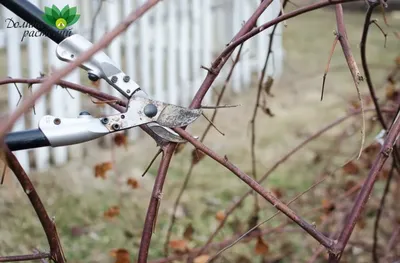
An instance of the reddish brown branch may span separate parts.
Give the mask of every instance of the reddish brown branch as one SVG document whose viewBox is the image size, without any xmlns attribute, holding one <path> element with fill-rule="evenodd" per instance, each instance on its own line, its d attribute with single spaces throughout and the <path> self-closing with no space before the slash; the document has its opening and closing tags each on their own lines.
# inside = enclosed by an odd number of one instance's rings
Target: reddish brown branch
<svg viewBox="0 0 400 263">
<path fill-rule="evenodd" d="M 300 217 L 291 209 L 281 201 L 275 197 L 275 195 L 271 192 L 266 190 L 258 183 L 252 178 L 243 172 L 226 158 L 220 156 L 209 148 L 197 140 L 193 138 L 190 134 L 181 128 L 173 128 L 181 137 L 185 139 L 198 149 L 225 167 L 229 170 L 249 186 L 260 195 L 302 228 L 324 246 L 329 249 L 333 245 L 333 241 L 326 237 L 313 226 Z"/>
<path fill-rule="evenodd" d="M 309 143 L 313 141 L 327 131 L 335 127 L 346 120 L 361 113 L 362 111 L 358 110 L 336 120 L 315 133 L 310 136 L 305 140 L 298 145 L 287 153 L 282 157 L 262 176 L 258 182 L 260 184 L 265 181 L 268 177 L 273 172 L 282 164 L 286 162 L 289 158 L 300 150 Z M 226 222 L 228 218 L 240 205 L 254 190 L 249 190 L 230 206 L 225 212 L 225 217 L 220 222 L 216 229 L 210 236 L 206 242 L 204 246 L 204 251 L 207 247 L 222 229 Z M 370 112 L 375 111 L 374 109 L 366 109 L 365 112 Z M 393 111 L 386 109 L 385 108 L 384 112 L 393 112 Z"/>
<path fill-rule="evenodd" d="M 337 37 L 340 43 L 346 60 L 352 76 L 356 89 L 362 112 L 362 118 L 361 141 L 361 145 L 358 157 L 360 157 L 362 152 L 365 140 L 365 121 L 363 99 L 362 101 L 361 93 L 359 87 L 359 82 L 363 80 L 363 78 L 359 70 L 356 62 L 351 50 L 346 31 L 343 14 L 343 9 L 341 4 L 336 4 L 336 14 L 337 28 L 338 32 L 337 33 Z"/>
<path fill-rule="evenodd" d="M 361 0 L 324 0 L 298 9 L 289 13 L 283 14 L 277 18 L 265 23 L 260 26 L 256 27 L 247 33 L 240 36 L 230 43 L 229 44 L 226 49 L 222 51 L 213 64 L 218 65 L 221 63 L 223 65 L 225 62 L 225 57 L 231 52 L 238 46 L 244 42 L 249 39 L 272 26 L 278 23 L 297 16 L 315 10 L 331 5 L 348 2 L 359 1 Z"/>
<path fill-rule="evenodd" d="M 344 249 L 349 239 L 357 221 L 368 199 L 375 182 L 377 176 L 381 170 L 385 162 L 388 158 L 392 152 L 393 147 L 397 140 L 400 132 L 400 114 L 398 113 L 394 122 L 392 126 L 388 132 L 384 143 L 378 155 L 375 160 L 366 180 L 363 185 L 359 193 L 348 217 L 345 225 L 339 237 L 338 241 L 333 248 L 333 253 L 330 254 L 330 262 L 339 262 Z"/>
<path fill-rule="evenodd" d="M 168 246 L 172 231 L 176 218 L 176 212 L 180 202 L 181 196 L 182 198 L 183 193 L 187 186 L 191 177 L 193 169 L 195 164 L 192 162 L 186 175 L 180 191 L 174 204 L 173 211 L 171 217 L 166 239 L 164 243 L 164 252 L 166 256 L 168 256 L 169 246 Z M 239 61 L 243 45 L 241 45 L 234 61 L 226 78 L 223 86 L 216 102 L 216 106 L 219 106 L 221 102 L 227 86 L 229 83 L 235 67 Z M 207 126 L 202 136 L 201 137 L 200 141 L 203 142 L 205 138 L 212 126 L 211 122 L 215 120 L 218 110 L 217 108 L 213 113 L 212 118 L 211 116 L 211 121 Z M 203 252 L 201 251 L 198 253 L 200 254 Z"/>
<path fill-rule="evenodd" d="M 231 49 L 231 43 L 212 64 L 211 71 L 209 71 L 205 79 L 201 85 L 194 98 L 191 104 L 190 103 L 190 108 L 198 108 L 201 106 L 201 102 L 205 95 L 220 72 L 220 71 L 225 64 L 232 53 L 236 47 L 243 43 L 243 41 Z M 267 8 L 272 2 L 272 0 L 263 0 L 260 4 L 256 10 L 239 31 L 234 37 L 230 43 L 234 42 L 243 36 L 247 33 L 252 31 L 258 19 L 261 15 Z"/>
<path fill-rule="evenodd" d="M 50 254 L 48 253 L 38 253 L 36 254 L 24 255 L 10 256 L 6 256 L 0 257 L 0 262 L 16 262 L 23 261 L 38 260 L 43 259 L 50 258 Z"/>
<path fill-rule="evenodd" d="M 190 105 L 190 108 L 199 108 L 205 95 L 220 72 L 221 69 L 233 51 L 226 55 L 224 63 L 219 63 L 213 62 L 210 70 L 209 70 L 205 79 Z M 154 226 L 155 218 L 155 213 L 150 211 L 156 210 L 154 202 L 151 201 L 145 220 L 145 224 L 139 251 L 139 263 L 146 262 L 147 260 L 148 251 L 151 239 L 151 233 L 149 230 L 149 225 Z M 161 194 L 165 178 L 165 174 L 169 167 L 169 164 L 176 146 L 176 143 L 168 143 L 164 148 L 164 153 L 163 158 L 160 163 L 159 173 L 157 177 L 159 184 L 155 184 L 153 188 L 153 193 L 157 193 Z M 255 25 L 257 20 L 270 4 L 271 4 L 272 0 L 266 0 L 261 2 L 256 10 L 233 39 L 233 40 L 242 35 L 250 31 Z"/>
<path fill-rule="evenodd" d="M 45 233 L 49 244 L 50 249 L 50 253 L 51 259 L 58 263 L 62 263 L 66 262 L 63 253 L 60 241 L 57 233 L 55 224 L 50 218 L 40 198 L 28 176 L 18 161 L 13 153 L 6 147 L 2 148 L 4 150 L 8 167 L 12 170 L 15 175 L 20 183 L 24 191 L 27 195 L 37 215 Z"/>
<path fill-rule="evenodd" d="M 157 176 L 155 181 L 151 198 L 147 213 L 142 235 L 139 252 L 138 259 L 138 263 L 147 263 L 148 252 L 150 245 L 152 233 L 154 232 L 155 225 L 159 206 L 161 202 L 162 196 L 162 192 L 168 169 L 174 151 L 174 147 L 167 146 L 163 150 L 162 157 L 159 168 Z"/>
<path fill-rule="evenodd" d="M 113 101 L 113 103 L 108 103 L 108 104 L 117 106 L 121 112 L 122 111 L 126 110 L 122 107 L 126 107 L 126 102 L 116 97 L 100 91 L 93 88 L 88 87 L 78 84 L 63 80 L 61 80 L 54 83 L 80 92 L 101 100 Z M 46 82 L 46 78 L 38 79 L 13 78 L 8 78 L 6 79 L 0 80 L 0 86 L 11 83 L 36 84 Z"/>
</svg>

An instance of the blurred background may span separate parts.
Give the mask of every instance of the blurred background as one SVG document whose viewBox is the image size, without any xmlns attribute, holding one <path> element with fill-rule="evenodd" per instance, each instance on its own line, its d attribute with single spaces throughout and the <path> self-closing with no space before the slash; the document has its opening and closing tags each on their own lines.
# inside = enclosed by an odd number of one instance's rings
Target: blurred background
<svg viewBox="0 0 400 263">
<path fill-rule="evenodd" d="M 125 247 L 135 261 L 145 216 L 159 161 L 159 157 L 144 177 L 141 176 L 158 149 L 151 138 L 133 128 L 126 138 L 121 135 L 111 135 L 104 139 L 73 146 L 17 152 L 17 156 L 33 181 L 50 215 L 54 217 L 68 262 L 114 262 L 112 250 Z M 275 32 L 265 79 L 274 80 L 269 95 L 263 93 L 262 97 L 269 110 L 268 115 L 259 110 L 255 127 L 255 165 L 259 178 L 289 151 L 314 133 L 358 107 L 357 93 L 340 46 L 334 51 L 325 85 L 324 100 L 320 101 L 322 79 L 335 36 L 336 23 L 334 8 L 328 7 L 280 23 Z M 147 92 L 156 99 L 187 106 L 207 73 L 200 66 L 209 66 L 256 8 L 260 1 L 220 0 L 167 0 L 160 3 L 112 43 L 105 52 Z M 286 202 L 307 189 L 324 175 L 335 172 L 342 177 L 332 177 L 296 204 L 296 212 L 318 225 L 326 219 L 323 212 L 304 213 L 329 199 L 346 192 L 348 182 L 356 182 L 366 176 L 368 169 L 360 169 L 354 174 L 338 169 L 360 149 L 361 116 L 357 116 L 321 135 L 276 169 L 263 184 Z M 241 57 L 222 100 L 222 105 L 241 105 L 234 108 L 220 109 L 214 123 L 224 135 L 212 128 L 205 140 L 205 144 L 251 175 L 254 171 L 252 166 L 250 122 L 256 102 L 258 83 L 269 48 L 271 27 L 244 44 Z M 249 189 L 240 180 L 209 158 L 204 158 L 194 166 L 191 177 L 177 209 L 177 222 L 172 231 L 172 240 L 180 240 L 190 225 L 194 229 L 189 247 L 201 246 L 218 225 L 218 212 L 224 209 Z M 55 44 L 45 37 L 21 38 L 25 29 L 7 28 L 6 18 L 19 19 L 2 7 L 0 23 L 0 74 L 4 78 L 36 78 L 64 65 L 55 56 Z M 0 256 L 31 252 L 34 248 L 47 251 L 46 239 L 24 193 L 14 179 L 12 173 L 8 172 L 5 182 L 0 188 Z M 316 241 L 304 234 L 301 229 L 293 226 L 265 237 L 269 252 L 254 255 L 255 242 L 239 244 L 227 251 L 217 262 L 306 262 L 319 247 Z M 53 4 L 62 8 L 66 4 L 77 7 L 81 19 L 71 28 L 94 42 L 101 37 L 144 1 L 116 0 L 30 1 L 42 9 Z M 390 27 L 386 26 L 380 12 L 375 12 L 373 16 L 388 35 L 387 42 L 378 27 L 371 27 L 367 47 L 368 61 L 378 95 L 384 98 L 387 94 L 387 75 L 400 66 L 399 53 L 400 43 L 394 32 L 400 27 L 400 13 L 394 9 L 386 14 Z M 74 118 L 84 109 L 95 115 L 108 114 L 114 112 L 103 105 L 94 104 L 88 96 L 60 87 L 54 87 L 50 94 L 40 100 L 32 111 L 19 120 L 13 130 L 36 128 L 40 118 L 47 114 Z M 163 198 L 150 251 L 150 260 L 163 257 L 164 243 L 174 205 L 184 179 L 195 159 L 192 155 L 193 147 L 186 144 L 173 158 L 164 189 Z M 373 221 L 372 216 L 356 229 L 345 258 L 349 262 L 371 262 L 370 252 Z M 359 46 L 366 8 L 364 1 L 358 6 L 343 5 L 345 20 L 351 47 L 361 71 L 360 50 Z M 216 242 L 229 238 L 246 224 L 254 206 L 254 198 L 248 198 L 217 237 Z M 19 98 L 15 85 L 7 85 L 0 97 L 0 105 L 3 115 L 17 107 Z M 78 69 L 64 79 L 118 95 L 103 82 L 91 83 L 83 70 Z M 233 62 L 229 60 L 202 104 L 214 105 Z M 281 2 L 274 0 L 257 24 L 261 24 L 276 17 L 281 9 Z M 368 114 L 366 145 L 372 144 L 380 126 Z M 326 226 L 326 231 L 333 231 L 352 202 L 349 197 L 349 205 L 341 208 Z M 191 134 L 201 136 L 208 123 L 203 117 L 187 129 Z M 260 219 L 264 220 L 276 212 L 268 203 L 261 201 Z M 285 8 L 286 13 L 316 1 L 290 1 Z M 367 107 L 371 108 L 366 82 L 359 86 Z M 287 219 L 279 215 L 264 227 L 276 227 Z M 382 196 L 384 179 L 377 184 L 372 198 Z M 382 235 L 387 235 L 399 224 L 387 221 Z M 16 85 L 26 98 L 31 92 L 27 85 Z M 392 257 L 399 256 L 400 248 L 396 245 Z M 389 199 L 387 207 L 395 206 L 395 199 Z M 325 253 L 314 262 L 325 262 Z M 376 211 L 377 201 L 367 208 Z"/>
</svg>

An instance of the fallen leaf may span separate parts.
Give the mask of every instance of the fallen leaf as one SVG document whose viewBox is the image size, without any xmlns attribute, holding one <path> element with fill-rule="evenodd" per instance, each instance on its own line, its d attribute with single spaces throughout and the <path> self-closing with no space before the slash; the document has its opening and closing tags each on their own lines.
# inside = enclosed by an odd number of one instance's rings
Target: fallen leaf
<svg viewBox="0 0 400 263">
<path fill-rule="evenodd" d="M 126 149 L 127 149 L 128 143 L 127 136 L 123 133 L 117 133 L 116 135 L 115 133 L 113 140 L 116 145 L 116 146 L 121 147 L 119 146 L 124 146 L 125 148 Z"/>
<path fill-rule="evenodd" d="M 221 210 L 217 212 L 215 216 L 216 219 L 221 222 L 222 221 L 225 219 L 225 215 L 226 216 L 224 211 Z"/>
<path fill-rule="evenodd" d="M 185 229 L 183 236 L 186 240 L 192 240 L 194 231 L 194 229 L 192 225 L 193 224 L 188 224 Z"/>
<path fill-rule="evenodd" d="M 99 88 L 100 86 L 100 79 L 96 80 L 98 81 L 91 81 L 91 85 L 96 88 Z"/>
<path fill-rule="evenodd" d="M 133 189 L 137 189 L 139 187 L 139 183 L 137 179 L 133 178 L 128 178 L 127 183 L 127 184 L 133 188 Z"/>
<path fill-rule="evenodd" d="M 262 238 L 263 237 L 259 237 L 258 236 L 256 245 L 255 249 L 255 253 L 259 255 L 263 255 L 267 254 L 269 250 L 269 246 L 268 245 Z"/>
<path fill-rule="evenodd" d="M 206 263 L 210 257 L 209 255 L 202 255 L 197 257 L 196 257 L 193 262 L 196 263 Z"/>
<path fill-rule="evenodd" d="M 183 239 L 179 240 L 171 240 L 169 243 L 169 247 L 173 249 L 175 253 L 185 253 L 189 251 L 188 245 L 188 241 Z"/>
<path fill-rule="evenodd" d="M 352 161 L 349 162 L 342 167 L 342 169 L 346 174 L 350 174 L 355 175 L 359 173 L 360 171 L 357 165 Z"/>
<path fill-rule="evenodd" d="M 246 257 L 241 255 L 241 256 L 238 257 L 235 262 L 238 263 L 251 263 L 251 260 Z"/>
<path fill-rule="evenodd" d="M 357 227 L 362 230 L 363 229 L 365 228 L 367 223 L 366 224 L 366 220 L 364 218 L 360 218 L 356 223 Z"/>
<path fill-rule="evenodd" d="M 274 82 L 274 79 L 270 76 L 268 76 L 267 80 L 264 84 L 264 90 L 266 93 L 267 94 L 272 97 L 274 96 L 270 93 L 270 92 Z"/>
<path fill-rule="evenodd" d="M 96 178 L 100 177 L 101 178 L 106 179 L 106 172 L 112 169 L 112 163 L 110 162 L 106 162 L 98 164 L 95 167 L 95 176 Z"/>
<path fill-rule="evenodd" d="M 394 98 L 396 93 L 396 89 L 394 84 L 393 83 L 389 83 L 386 87 L 386 99 L 390 100 Z"/>
<path fill-rule="evenodd" d="M 130 255 L 128 251 L 128 250 L 121 248 L 117 249 L 115 249 L 110 252 L 111 256 L 116 258 L 116 259 L 115 263 L 130 263 Z"/>
<path fill-rule="evenodd" d="M 322 202 L 322 206 L 324 210 L 325 213 L 328 214 L 335 210 L 335 204 L 332 202 L 326 199 L 323 199 Z"/>
<path fill-rule="evenodd" d="M 280 199 L 282 196 L 282 191 L 278 188 L 272 188 L 271 191 L 275 196 L 276 198 Z"/>
<path fill-rule="evenodd" d="M 111 219 L 119 215 L 120 214 L 120 210 L 118 206 L 113 206 L 111 207 L 107 210 L 104 212 L 104 217 L 107 219 Z"/>
<path fill-rule="evenodd" d="M 175 149 L 174 153 L 175 155 L 181 152 L 185 147 L 186 143 L 178 143 L 178 144 Z"/>
<path fill-rule="evenodd" d="M 205 155 L 206 154 L 201 151 L 197 149 L 194 149 L 192 152 L 192 164 L 194 165 L 201 161 L 205 156 Z"/>
</svg>

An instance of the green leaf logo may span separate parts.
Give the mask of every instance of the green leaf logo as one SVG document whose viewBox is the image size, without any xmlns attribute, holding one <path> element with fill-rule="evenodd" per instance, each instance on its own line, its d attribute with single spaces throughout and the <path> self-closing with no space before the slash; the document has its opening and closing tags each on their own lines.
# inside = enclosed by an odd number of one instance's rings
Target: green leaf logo
<svg viewBox="0 0 400 263">
<path fill-rule="evenodd" d="M 45 13 L 43 16 L 44 21 L 48 24 L 57 28 L 61 30 L 65 29 L 68 26 L 70 26 L 74 24 L 79 20 L 81 14 L 77 14 L 77 8 L 75 7 L 71 7 L 70 9 L 69 5 L 67 5 L 61 10 L 54 5 L 51 6 L 53 7 L 45 7 Z"/>
</svg>

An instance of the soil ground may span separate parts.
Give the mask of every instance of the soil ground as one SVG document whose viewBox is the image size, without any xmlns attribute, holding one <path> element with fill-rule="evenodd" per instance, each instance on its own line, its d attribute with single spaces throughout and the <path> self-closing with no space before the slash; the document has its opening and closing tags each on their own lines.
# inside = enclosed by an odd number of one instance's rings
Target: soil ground
<svg viewBox="0 0 400 263">
<path fill-rule="evenodd" d="M 144 178 L 139 177 L 157 150 L 154 142 L 146 136 L 140 141 L 130 144 L 127 150 L 118 147 L 114 154 L 116 170 L 109 172 L 106 180 L 94 178 L 94 166 L 99 163 L 112 160 L 111 150 L 93 147 L 88 157 L 42 173 L 34 173 L 30 175 L 48 211 L 55 219 L 67 259 L 70 263 L 81 262 L 114 262 L 109 253 L 113 248 L 127 248 L 135 259 L 158 162 L 157 160 Z M 286 50 L 285 73 L 272 89 L 273 98 L 268 98 L 268 104 L 275 117 L 269 117 L 260 113 L 257 122 L 257 134 L 256 149 L 258 174 L 262 174 L 282 156 L 312 133 L 345 114 L 351 100 L 355 99 L 357 94 L 340 47 L 336 48 L 326 83 L 324 100 L 320 103 L 320 96 L 322 77 L 334 37 L 332 32 L 336 27 L 333 10 L 325 9 L 289 20 L 284 33 L 284 45 Z M 205 158 L 196 166 L 178 211 L 178 220 L 173 232 L 173 239 L 180 239 L 187 224 L 191 223 L 195 230 L 191 246 L 202 245 L 218 223 L 214 216 L 216 212 L 223 209 L 248 189 L 240 180 L 209 158 Z M 46 240 L 36 216 L 20 186 L 9 183 L 0 188 L 0 255 L 12 255 L 20 253 L 31 253 L 33 248 L 47 251 Z M 204 142 L 219 154 L 225 155 L 245 172 L 251 173 L 250 136 L 248 127 L 255 101 L 256 90 L 255 85 L 239 95 L 228 94 L 222 104 L 241 104 L 238 108 L 220 110 L 215 122 L 225 135 L 212 130 Z M 324 164 L 331 158 L 329 150 L 335 137 L 347 123 L 319 138 L 276 170 L 263 185 L 268 188 L 279 188 L 283 193 L 283 199 L 288 200 L 310 187 L 318 176 Z M 161 258 L 172 206 L 190 164 L 192 147 L 187 145 L 183 152 L 173 158 L 164 189 L 162 205 L 150 251 L 150 259 Z M 395 57 L 399 55 L 400 41 L 389 33 L 386 50 L 383 48 L 384 38 L 377 28 L 372 27 L 367 47 L 368 61 L 371 66 L 373 80 L 380 95 L 384 90 L 385 77 L 393 66 Z M 280 262 L 306 262 L 319 245 L 297 228 L 292 227 L 290 231 L 265 237 L 270 249 L 270 258 L 281 255 L 283 246 L 289 246 L 291 252 L 286 260 Z M 344 14 L 350 42 L 360 68 L 359 43 L 364 18 L 362 14 Z M 334 165 L 338 166 L 355 154 L 360 146 L 360 136 L 358 132 L 340 149 L 340 158 L 335 158 Z M 253 255 L 254 243 L 236 245 L 224 253 L 227 261 L 232 263 L 240 254 L 255 259 L 249 262 L 261 262 Z M 249 198 L 234 216 L 245 222 L 252 209 L 253 199 Z M 120 215 L 110 221 L 104 219 L 103 214 L 112 205 L 120 206 Z M 199 136 L 208 122 L 200 118 L 188 131 Z M 262 200 L 261 221 L 277 211 Z M 133 190 L 125 183 L 128 177 L 136 177 L 140 187 Z M 233 231 L 228 226 L 216 239 L 222 240 L 231 236 Z M 399 29 L 400 19 L 393 14 L 388 14 L 389 22 Z M 370 262 L 370 254 L 354 258 L 347 262 Z M 279 216 L 267 224 L 271 227 L 284 221 L 284 216 Z M 322 162 L 313 165 L 314 158 L 322 153 Z M 360 86 L 361 92 L 367 94 L 367 86 L 364 82 Z M 306 208 L 298 206 L 294 209 L 301 214 Z M 353 122 L 360 125 L 362 117 L 356 117 Z M 383 187 L 378 184 L 375 191 L 378 195 Z M 316 215 L 305 215 L 311 223 Z M 387 30 L 379 14 L 377 14 L 381 25 Z M 321 191 L 326 190 L 322 184 Z"/>
</svg>

